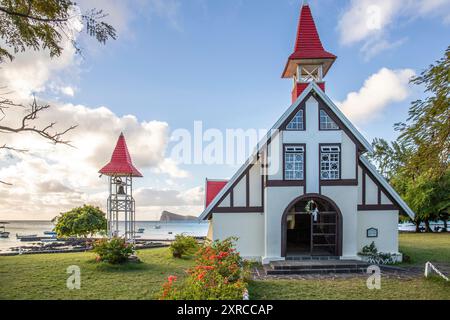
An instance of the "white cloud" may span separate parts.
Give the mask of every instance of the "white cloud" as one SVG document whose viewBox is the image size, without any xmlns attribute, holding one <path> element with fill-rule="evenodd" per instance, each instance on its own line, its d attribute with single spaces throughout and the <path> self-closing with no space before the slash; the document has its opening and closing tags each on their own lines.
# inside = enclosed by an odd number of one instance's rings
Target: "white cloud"
<svg viewBox="0 0 450 320">
<path fill-rule="evenodd" d="M 349 119 L 359 124 L 372 120 L 380 116 L 383 110 L 388 107 L 391 103 L 400 102 L 406 100 L 410 95 L 410 90 L 409 81 L 416 73 L 411 69 L 392 70 L 383 68 L 368 78 L 361 89 L 357 92 L 352 92 L 347 95 L 345 101 L 337 103 L 340 108 Z"/>
<path fill-rule="evenodd" d="M 389 32 L 393 27 L 401 18 L 412 19 L 425 16 L 439 17 L 444 23 L 450 15 L 450 1 L 446 0 L 431 0 L 427 1 L 419 0 L 351 0 L 349 5 L 342 14 L 338 23 L 338 30 L 340 34 L 340 40 L 343 45 L 350 45 L 363 42 L 362 52 L 367 59 L 385 50 L 393 48 L 401 44 L 404 39 L 400 40 L 391 40 Z"/>
</svg>

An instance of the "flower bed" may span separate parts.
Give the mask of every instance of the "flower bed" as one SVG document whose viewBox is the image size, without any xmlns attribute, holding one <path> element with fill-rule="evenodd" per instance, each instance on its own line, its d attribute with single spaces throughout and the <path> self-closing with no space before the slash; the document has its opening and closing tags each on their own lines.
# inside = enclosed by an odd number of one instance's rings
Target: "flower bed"
<svg viewBox="0 0 450 320">
<path fill-rule="evenodd" d="M 186 271 L 188 275 L 183 281 L 179 282 L 176 277 L 170 276 L 163 287 L 160 299 L 165 300 L 237 300 L 242 299 L 247 288 L 246 277 L 246 269 L 243 261 L 239 254 L 234 248 L 236 239 L 230 238 L 223 241 L 216 241 L 205 245 L 200 248 L 196 255 L 196 262 L 195 266 Z"/>
</svg>

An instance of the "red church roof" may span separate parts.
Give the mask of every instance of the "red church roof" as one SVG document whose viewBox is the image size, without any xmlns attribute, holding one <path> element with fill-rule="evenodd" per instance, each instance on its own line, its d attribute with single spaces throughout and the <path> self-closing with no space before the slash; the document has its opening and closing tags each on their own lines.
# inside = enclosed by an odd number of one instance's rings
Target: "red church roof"
<svg viewBox="0 0 450 320">
<path fill-rule="evenodd" d="M 130 175 L 134 177 L 142 177 L 142 174 L 136 169 L 132 163 L 131 157 L 128 150 L 124 135 L 121 133 L 111 158 L 111 161 L 99 171 L 99 173 L 110 176 L 126 176 Z"/>
<path fill-rule="evenodd" d="M 324 48 L 320 39 L 310 8 L 308 4 L 304 4 L 301 9 L 296 41 L 294 51 L 289 58 L 284 74 L 286 73 L 289 64 L 292 60 L 311 59 L 330 59 L 335 60 L 337 57 L 331 53 L 327 52 Z"/>
<path fill-rule="evenodd" d="M 229 181 L 223 180 L 219 181 L 215 180 L 206 180 L 206 195 L 205 208 L 209 206 L 209 205 L 214 199 L 217 195 L 225 186 L 228 182 Z"/>
</svg>

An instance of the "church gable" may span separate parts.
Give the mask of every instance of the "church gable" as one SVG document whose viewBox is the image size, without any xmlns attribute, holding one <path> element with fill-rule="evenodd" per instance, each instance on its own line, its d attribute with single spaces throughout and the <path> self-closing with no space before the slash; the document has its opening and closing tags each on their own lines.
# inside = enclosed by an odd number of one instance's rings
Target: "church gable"
<svg viewBox="0 0 450 320">
<path fill-rule="evenodd" d="M 239 177 L 239 178 L 232 182 L 230 186 L 225 188 L 225 193 L 217 195 L 216 202 L 217 202 L 211 210 L 211 212 L 237 212 L 241 213 L 250 212 L 263 212 L 263 181 L 260 169 L 261 165 L 260 162 L 256 162 L 255 164 L 249 165 Z"/>
</svg>

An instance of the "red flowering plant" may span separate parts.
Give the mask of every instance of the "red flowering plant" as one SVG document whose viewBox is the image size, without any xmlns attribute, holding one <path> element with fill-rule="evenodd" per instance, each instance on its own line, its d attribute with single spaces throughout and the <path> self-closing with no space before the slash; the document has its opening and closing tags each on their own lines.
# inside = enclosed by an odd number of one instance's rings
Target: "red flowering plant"
<svg viewBox="0 0 450 320">
<path fill-rule="evenodd" d="M 216 241 L 206 244 L 200 248 L 196 255 L 196 265 L 187 271 L 188 275 L 183 282 L 176 285 L 169 279 L 163 286 L 163 291 L 160 298 L 163 299 L 186 300 L 233 300 L 242 299 L 246 286 L 244 267 L 243 261 L 239 254 L 234 248 L 236 239 L 230 238 L 223 241 Z"/>
</svg>

